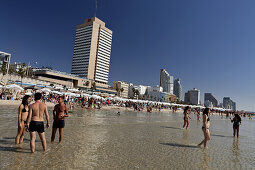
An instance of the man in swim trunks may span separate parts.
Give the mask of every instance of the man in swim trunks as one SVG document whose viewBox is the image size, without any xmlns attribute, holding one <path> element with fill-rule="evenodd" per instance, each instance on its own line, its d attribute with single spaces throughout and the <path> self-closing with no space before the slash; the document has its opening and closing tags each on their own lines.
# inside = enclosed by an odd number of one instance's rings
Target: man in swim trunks
<svg viewBox="0 0 255 170">
<path fill-rule="evenodd" d="M 53 121 L 54 119 L 52 131 L 51 142 L 54 142 L 55 136 L 57 129 L 58 127 L 59 129 L 59 142 L 60 144 L 63 138 L 63 129 L 65 125 L 65 117 L 68 117 L 68 108 L 64 103 L 64 96 L 60 96 L 58 99 L 59 104 L 55 105 L 53 112 Z"/>
<path fill-rule="evenodd" d="M 27 125 L 28 129 L 30 132 L 30 144 L 31 152 L 33 153 L 35 152 L 35 148 L 36 132 L 38 132 L 38 134 L 41 140 L 44 152 L 45 150 L 46 152 L 46 141 L 44 131 L 44 113 L 47 121 L 46 128 L 49 128 L 49 119 L 48 110 L 46 105 L 40 101 L 42 97 L 41 93 L 36 93 L 35 96 L 35 103 L 30 105 L 29 108 L 29 112 L 27 120 Z"/>
</svg>

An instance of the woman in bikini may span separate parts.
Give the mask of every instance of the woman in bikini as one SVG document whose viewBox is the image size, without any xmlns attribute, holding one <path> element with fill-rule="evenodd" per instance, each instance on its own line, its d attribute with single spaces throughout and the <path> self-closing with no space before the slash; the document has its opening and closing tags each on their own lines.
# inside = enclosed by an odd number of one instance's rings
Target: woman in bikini
<svg viewBox="0 0 255 170">
<path fill-rule="evenodd" d="M 27 95 L 26 94 L 23 98 L 22 103 L 19 107 L 18 116 L 18 131 L 15 142 L 17 144 L 22 144 L 23 142 L 24 136 L 26 132 L 26 128 L 25 127 L 28 114 L 29 109 L 28 105 L 31 101 L 31 97 Z"/>
<path fill-rule="evenodd" d="M 184 116 L 184 123 L 183 127 L 184 129 L 186 125 L 186 130 L 188 128 L 189 124 L 189 119 L 190 119 L 189 115 L 190 107 L 188 106 L 186 106 L 184 110 L 184 114 L 183 112 Z"/>
<path fill-rule="evenodd" d="M 210 125 L 210 121 L 209 114 L 210 110 L 209 108 L 205 108 L 203 112 L 203 124 L 202 129 L 204 136 L 204 140 L 197 146 L 202 146 L 200 145 L 204 144 L 204 148 L 206 148 L 207 141 L 211 140 L 210 139 L 210 133 L 209 129 Z"/>
<path fill-rule="evenodd" d="M 235 134 L 237 133 L 237 139 L 239 136 L 239 127 L 241 124 L 241 117 L 237 114 L 235 114 L 235 116 L 231 121 L 233 124 L 233 134 L 235 138 Z"/>
</svg>

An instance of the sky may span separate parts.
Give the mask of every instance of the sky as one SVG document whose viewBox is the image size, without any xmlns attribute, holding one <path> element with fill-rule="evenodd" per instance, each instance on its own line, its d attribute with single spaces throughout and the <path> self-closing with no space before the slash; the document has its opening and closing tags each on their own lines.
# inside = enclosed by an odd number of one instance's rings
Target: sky
<svg viewBox="0 0 255 170">
<path fill-rule="evenodd" d="M 254 79 L 255 49 L 255 0 L 216 0 L 212 1 L 206 0 L 125 0 L 98 0 L 97 17 L 105 22 L 107 27 L 113 31 L 113 36 L 109 80 L 109 86 L 116 80 L 120 80 L 138 85 L 147 85 L 154 86 L 159 84 L 160 69 L 164 68 L 176 78 L 180 78 L 183 86 L 183 93 L 190 89 L 195 88 L 200 89 L 202 102 L 205 92 L 211 92 L 221 103 L 223 97 L 229 97 L 237 103 L 237 109 L 243 109 L 255 112 L 254 100 L 255 96 Z M 25 62 L 37 67 L 50 66 L 57 70 L 70 73 L 71 69 L 75 30 L 76 26 L 83 23 L 85 19 L 93 17 L 95 12 L 95 0 L 55 0 L 36 0 L 0 0 L 1 7 L 0 14 L 0 51 L 11 53 L 11 62 Z"/>
</svg>

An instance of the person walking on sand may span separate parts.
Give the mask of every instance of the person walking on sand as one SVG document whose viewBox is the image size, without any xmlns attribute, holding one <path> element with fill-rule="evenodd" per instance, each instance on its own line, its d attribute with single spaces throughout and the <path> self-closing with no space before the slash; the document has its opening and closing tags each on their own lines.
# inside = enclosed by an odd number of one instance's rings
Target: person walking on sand
<svg viewBox="0 0 255 170">
<path fill-rule="evenodd" d="M 207 141 L 211 140 L 210 139 L 210 133 L 209 129 L 210 125 L 210 121 L 209 114 L 210 110 L 209 108 L 205 108 L 203 112 L 203 124 L 202 129 L 204 136 L 204 140 L 199 144 L 197 145 L 200 146 L 203 144 L 204 144 L 204 148 L 206 148 Z"/>
<path fill-rule="evenodd" d="M 36 132 L 38 132 L 43 148 L 44 151 L 46 151 L 46 142 L 44 130 L 44 114 L 45 116 L 47 121 L 46 128 L 49 128 L 50 124 L 49 123 L 49 118 L 48 109 L 46 105 L 40 101 L 42 97 L 41 93 L 36 93 L 35 96 L 35 103 L 30 105 L 29 108 L 29 112 L 28 116 L 27 121 L 28 130 L 30 131 L 30 144 L 31 152 L 33 153 L 35 152 L 35 148 Z"/>
<path fill-rule="evenodd" d="M 24 136 L 26 132 L 26 130 L 25 125 L 27 124 L 26 120 L 27 120 L 29 108 L 28 106 L 31 101 L 31 97 L 29 95 L 25 95 L 22 100 L 22 103 L 19 107 L 18 114 L 18 130 L 17 135 L 15 141 L 16 144 L 22 144 L 23 142 Z"/>
<path fill-rule="evenodd" d="M 51 142 L 54 142 L 55 136 L 57 129 L 58 127 L 59 129 L 59 142 L 60 144 L 63 138 L 63 129 L 65 125 L 65 117 L 68 117 L 68 108 L 64 103 L 64 96 L 60 96 L 58 99 L 58 103 L 59 104 L 55 105 L 53 112 L 53 121 L 54 119 L 52 130 Z"/>
<path fill-rule="evenodd" d="M 189 119 L 191 119 L 189 116 L 190 107 L 188 106 L 186 106 L 184 110 L 184 114 L 183 112 L 184 116 L 184 123 L 183 127 L 184 129 L 186 125 L 186 130 L 188 128 L 189 124 Z"/>
<path fill-rule="evenodd" d="M 235 117 L 230 121 L 233 123 L 233 134 L 234 138 L 236 133 L 237 135 L 237 139 L 239 136 L 239 127 L 241 124 L 241 118 L 237 113 L 233 116 Z"/>
</svg>

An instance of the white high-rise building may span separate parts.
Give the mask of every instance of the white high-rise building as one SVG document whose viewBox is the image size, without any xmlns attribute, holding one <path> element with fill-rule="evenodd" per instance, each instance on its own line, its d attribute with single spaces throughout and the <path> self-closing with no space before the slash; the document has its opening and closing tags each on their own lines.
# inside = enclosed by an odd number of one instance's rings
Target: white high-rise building
<svg viewBox="0 0 255 170">
<path fill-rule="evenodd" d="M 110 59 L 112 39 L 112 31 L 105 27 L 105 23 L 99 19 L 94 17 L 86 20 L 83 24 L 77 26 L 76 29 L 75 41 L 74 48 L 71 73 L 79 76 L 93 80 L 99 83 L 107 84 L 108 82 L 109 71 Z"/>
<path fill-rule="evenodd" d="M 173 76 L 169 76 L 171 75 L 164 69 L 161 69 L 160 74 L 160 85 L 163 89 L 163 92 L 167 92 L 168 93 L 173 94 L 174 84 Z"/>
</svg>

